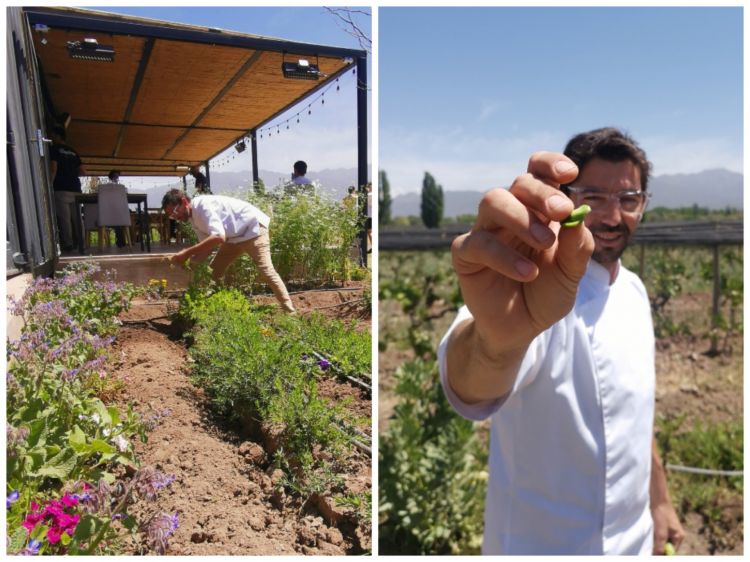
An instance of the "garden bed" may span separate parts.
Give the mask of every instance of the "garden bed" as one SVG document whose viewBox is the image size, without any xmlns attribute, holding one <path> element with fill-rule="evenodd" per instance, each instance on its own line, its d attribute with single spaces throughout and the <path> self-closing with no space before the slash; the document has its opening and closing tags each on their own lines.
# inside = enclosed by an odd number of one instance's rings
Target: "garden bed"
<svg viewBox="0 0 750 562">
<path fill-rule="evenodd" d="M 115 347 L 114 375 L 126 382 L 122 401 L 132 401 L 137 407 L 169 412 L 152 432 L 147 443 L 138 445 L 136 452 L 142 461 L 176 477 L 174 484 L 158 500 L 163 508 L 179 514 L 180 526 L 170 540 L 170 554 L 188 555 L 269 554 L 358 554 L 370 550 L 369 504 L 357 505 L 352 499 L 369 493 L 371 486 L 371 459 L 357 450 L 342 464 L 337 494 L 329 490 L 303 497 L 284 485 L 286 474 L 274 466 L 273 453 L 266 448 L 262 434 L 216 413 L 205 391 L 192 383 L 190 377 L 192 361 L 184 344 L 168 317 L 166 301 L 158 302 L 138 302 L 121 318 L 124 324 Z M 350 284 L 340 290 L 310 291 L 291 294 L 296 307 L 303 316 L 316 309 L 331 318 L 356 320 L 358 330 L 369 332 L 370 316 L 358 302 L 362 297 L 363 285 Z M 318 380 L 318 397 L 332 405 L 342 403 L 354 419 L 369 421 L 359 427 L 370 435 L 371 400 L 366 393 L 334 377 Z"/>
</svg>

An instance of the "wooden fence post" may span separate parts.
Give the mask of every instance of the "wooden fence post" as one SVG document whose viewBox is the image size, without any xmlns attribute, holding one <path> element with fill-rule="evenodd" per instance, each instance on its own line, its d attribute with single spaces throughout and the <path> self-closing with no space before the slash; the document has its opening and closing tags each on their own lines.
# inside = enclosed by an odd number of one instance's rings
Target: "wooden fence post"
<svg viewBox="0 0 750 562">
<path fill-rule="evenodd" d="M 718 354 L 718 337 L 716 331 L 718 327 L 720 300 L 720 278 L 719 255 L 719 244 L 713 244 L 713 283 L 712 306 L 711 329 L 711 347 L 709 352 L 712 356 Z"/>
</svg>

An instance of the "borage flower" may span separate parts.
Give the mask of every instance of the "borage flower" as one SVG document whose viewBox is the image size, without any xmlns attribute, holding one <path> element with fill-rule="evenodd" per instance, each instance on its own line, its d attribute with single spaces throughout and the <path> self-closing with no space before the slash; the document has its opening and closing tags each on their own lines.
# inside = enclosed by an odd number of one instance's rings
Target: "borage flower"
<svg viewBox="0 0 750 562">
<path fill-rule="evenodd" d="M 7 496 L 6 501 L 6 505 L 7 509 L 10 509 L 13 503 L 14 503 L 19 499 L 20 495 L 20 493 L 16 490 L 14 490 Z"/>
<path fill-rule="evenodd" d="M 38 555 L 40 548 L 42 544 L 41 541 L 36 541 L 38 540 L 31 539 L 28 544 L 24 549 L 19 552 L 19 555 L 25 556 L 32 555 Z"/>
<path fill-rule="evenodd" d="M 165 554 L 168 547 L 168 543 L 167 539 L 175 532 L 179 525 L 178 513 L 172 515 L 162 512 L 155 515 L 148 523 L 145 529 L 148 542 L 151 548 L 161 555 Z"/>
</svg>

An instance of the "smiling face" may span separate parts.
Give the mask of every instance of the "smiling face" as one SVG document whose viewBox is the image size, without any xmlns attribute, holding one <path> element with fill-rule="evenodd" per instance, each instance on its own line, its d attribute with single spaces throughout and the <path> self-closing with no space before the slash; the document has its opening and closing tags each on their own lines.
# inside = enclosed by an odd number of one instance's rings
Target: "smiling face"
<svg viewBox="0 0 750 562">
<path fill-rule="evenodd" d="M 595 248 L 592 258 L 612 272 L 616 269 L 618 260 L 626 248 L 640 220 L 645 205 L 641 204 L 637 211 L 625 212 L 617 198 L 612 197 L 600 208 L 592 210 L 586 217 L 584 222 L 594 236 Z M 601 192 L 605 195 L 618 194 L 628 191 L 640 190 L 640 170 L 631 160 L 613 162 L 595 158 L 586 163 L 573 185 L 577 187 L 588 188 Z M 571 196 L 576 206 L 586 203 L 585 196 L 579 193 L 572 193 Z"/>
</svg>

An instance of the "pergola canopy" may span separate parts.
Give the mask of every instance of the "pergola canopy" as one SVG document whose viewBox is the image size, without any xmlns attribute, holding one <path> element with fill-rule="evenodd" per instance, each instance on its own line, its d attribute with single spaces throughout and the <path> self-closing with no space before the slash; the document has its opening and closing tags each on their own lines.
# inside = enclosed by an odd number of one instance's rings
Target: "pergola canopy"
<svg viewBox="0 0 750 562">
<path fill-rule="evenodd" d="M 24 8 L 30 23 L 48 105 L 56 118 L 67 112 L 71 117 L 66 141 L 79 152 L 89 175 L 105 175 L 113 168 L 125 175 L 184 175 L 188 167 L 206 162 L 355 66 L 366 55 L 365 51 L 295 42 L 228 31 L 80 9 L 78 8 Z M 89 37 L 114 48 L 114 60 L 110 62 L 75 59 L 70 57 L 67 47 L 68 41 L 81 41 Z M 318 66 L 322 75 L 318 81 L 288 79 L 281 74 L 282 61 L 294 61 L 305 59 Z"/>
</svg>

